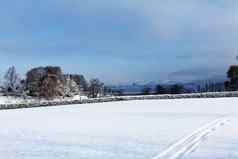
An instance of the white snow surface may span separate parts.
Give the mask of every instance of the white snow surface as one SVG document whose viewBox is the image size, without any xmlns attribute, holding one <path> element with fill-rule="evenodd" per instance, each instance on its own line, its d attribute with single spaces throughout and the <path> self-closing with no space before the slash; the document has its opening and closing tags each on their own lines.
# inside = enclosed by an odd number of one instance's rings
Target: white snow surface
<svg viewBox="0 0 238 159">
<path fill-rule="evenodd" d="M 31 98 L 32 99 L 25 99 L 18 97 L 8 96 L 4 96 L 0 94 L 0 104 L 18 104 L 25 103 L 34 102 L 35 100 Z"/>
<path fill-rule="evenodd" d="M 74 97 L 57 98 L 53 100 L 40 99 L 36 97 L 31 97 L 29 96 L 24 99 L 23 97 L 6 96 L 3 96 L 1 93 L 0 95 L 0 104 L 24 104 L 28 103 L 47 102 L 57 101 L 55 102 L 66 101 L 71 101 L 78 100 L 89 99 L 85 96 L 79 95 L 72 96 Z"/>
<path fill-rule="evenodd" d="M 55 107 L 46 107 L 26 109 L 8 110 L 0 110 L 0 158 L 7 159 L 151 159 L 171 149 L 174 154 L 170 154 L 173 158 L 196 159 L 234 159 L 238 158 L 238 98 L 216 98 L 211 99 L 186 99 L 164 100 L 152 100 L 130 101 L 92 104 L 70 105 Z M 214 120 L 219 122 L 214 125 Z M 177 145 L 181 144 L 184 143 L 181 147 Z M 180 153 L 185 150 L 186 153 Z M 205 132 L 209 132 L 208 136 Z M 182 156 L 177 154 L 183 154 Z"/>
</svg>

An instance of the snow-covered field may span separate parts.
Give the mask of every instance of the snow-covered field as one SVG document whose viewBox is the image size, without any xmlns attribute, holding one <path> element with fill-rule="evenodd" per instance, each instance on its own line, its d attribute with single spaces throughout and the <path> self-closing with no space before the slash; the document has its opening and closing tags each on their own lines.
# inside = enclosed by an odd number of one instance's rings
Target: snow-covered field
<svg viewBox="0 0 238 159">
<path fill-rule="evenodd" d="M 6 96 L 2 96 L 4 95 L 0 94 L 0 104 L 20 104 L 33 103 L 48 102 L 57 101 L 55 102 L 66 101 L 71 101 L 76 100 L 89 99 L 85 96 L 83 96 L 77 95 L 73 97 L 70 97 L 60 98 L 52 100 L 40 99 L 35 97 L 35 98 L 29 96 L 25 99 L 22 97 Z"/>
<path fill-rule="evenodd" d="M 71 105 L 67 106 L 34 108 L 30 109 L 6 110 L 0 111 L 0 158 L 7 159 L 154 159 L 169 159 L 182 157 L 185 159 L 234 159 L 238 158 L 238 119 L 238 98 L 221 98 L 217 99 L 188 99 L 166 100 L 153 100 L 131 101 L 93 104 Z"/>
</svg>

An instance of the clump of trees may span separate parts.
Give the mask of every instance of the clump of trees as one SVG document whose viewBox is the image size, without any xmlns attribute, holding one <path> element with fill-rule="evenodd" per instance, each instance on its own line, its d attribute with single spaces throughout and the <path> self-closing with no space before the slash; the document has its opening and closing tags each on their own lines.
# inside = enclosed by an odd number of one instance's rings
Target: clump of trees
<svg viewBox="0 0 238 159">
<path fill-rule="evenodd" d="M 220 82 L 208 81 L 204 81 L 204 83 L 197 86 L 196 90 L 193 90 L 197 93 L 208 92 L 221 92 L 225 90 L 224 87 L 224 83 Z"/>
<path fill-rule="evenodd" d="M 161 85 L 157 84 L 159 85 L 156 85 L 155 94 L 177 94 L 186 93 L 187 91 L 182 84 L 164 85 L 166 86 Z"/>
<path fill-rule="evenodd" d="M 26 78 L 26 82 L 28 93 L 31 96 L 40 97 L 44 97 L 48 99 L 51 99 L 60 96 L 64 96 L 64 82 L 63 75 L 62 71 L 60 67 L 56 67 L 48 66 L 46 67 L 42 67 L 34 68 L 27 72 Z"/>
<path fill-rule="evenodd" d="M 103 94 L 103 83 L 98 79 L 94 79 L 90 80 L 89 85 L 83 75 L 73 74 L 64 74 L 60 67 L 48 66 L 46 67 L 37 67 L 30 70 L 26 73 L 26 79 L 21 79 L 16 71 L 15 67 L 10 67 L 6 73 L 2 87 L 2 92 L 7 95 L 25 95 L 42 98 L 51 99 L 62 97 L 71 97 L 75 95 L 86 95 L 89 97 L 94 98 L 99 96 Z"/>
<path fill-rule="evenodd" d="M 88 83 L 83 75 L 75 74 L 64 74 L 61 68 L 56 66 L 37 67 L 30 70 L 26 73 L 26 78 L 21 78 L 19 74 L 17 73 L 16 68 L 13 66 L 7 70 L 3 80 L 0 88 L 5 95 L 24 96 L 30 96 L 49 99 L 52 99 L 60 97 L 72 97 L 76 95 L 85 95 L 91 98 L 96 98 L 102 96 L 106 94 L 115 95 L 124 95 L 124 90 L 120 89 L 112 89 L 109 87 L 105 87 L 103 82 L 96 78 L 91 79 Z M 207 82 L 204 86 L 205 87 L 199 86 L 195 92 L 203 92 L 222 91 L 224 86 L 226 91 L 238 91 L 238 65 L 233 65 L 228 69 L 227 74 L 228 80 L 224 84 Z M 140 93 L 144 95 L 155 94 L 173 94 L 190 93 L 190 91 L 184 88 L 183 84 L 163 85 L 158 84 L 153 90 L 152 87 L 146 84 Z"/>
<path fill-rule="evenodd" d="M 177 94 L 186 93 L 186 91 L 184 87 L 182 86 L 184 85 L 179 84 L 175 84 L 171 86 L 170 87 L 170 94 Z"/>
<path fill-rule="evenodd" d="M 165 85 L 163 85 L 157 84 L 159 85 L 156 85 L 154 90 L 151 90 L 153 89 L 149 86 L 144 86 L 144 88 L 142 90 L 142 95 L 157 94 L 177 94 L 186 93 L 189 91 L 187 90 L 186 90 L 182 84 Z"/>
</svg>

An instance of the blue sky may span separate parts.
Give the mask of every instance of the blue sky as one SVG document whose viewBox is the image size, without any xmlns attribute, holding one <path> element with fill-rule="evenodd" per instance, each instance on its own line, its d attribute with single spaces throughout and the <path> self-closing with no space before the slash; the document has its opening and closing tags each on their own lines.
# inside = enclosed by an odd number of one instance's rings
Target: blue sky
<svg viewBox="0 0 238 159">
<path fill-rule="evenodd" d="M 237 43 L 238 41 L 238 0 L 232 0 L 130 0 L 43 0 L 39 1 L 31 0 L 11 0 L 5 1 L 1 0 L 0 11 L 0 60 L 0 72 L 2 75 L 9 66 L 15 65 L 20 73 L 24 74 L 28 69 L 36 66 L 55 65 L 61 66 L 64 70 L 64 72 L 84 74 L 87 78 L 98 77 L 106 83 L 110 84 L 140 82 L 175 80 L 193 80 L 207 78 L 224 74 L 230 64 L 238 63 L 234 58 L 238 53 Z"/>
</svg>

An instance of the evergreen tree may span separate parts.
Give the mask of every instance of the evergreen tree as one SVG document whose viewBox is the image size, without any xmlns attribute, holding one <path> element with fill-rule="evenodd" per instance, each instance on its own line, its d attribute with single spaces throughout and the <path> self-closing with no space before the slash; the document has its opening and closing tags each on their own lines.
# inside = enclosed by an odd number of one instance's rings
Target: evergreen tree
<svg viewBox="0 0 238 159">
<path fill-rule="evenodd" d="M 224 85 L 225 85 L 226 90 L 233 91 L 234 91 L 238 90 L 238 66 L 234 65 L 232 65 L 227 72 L 227 76 L 229 79 L 229 81 L 226 81 Z"/>
</svg>

